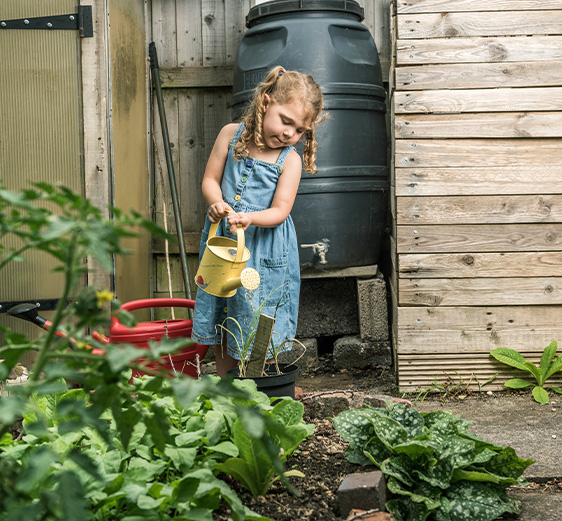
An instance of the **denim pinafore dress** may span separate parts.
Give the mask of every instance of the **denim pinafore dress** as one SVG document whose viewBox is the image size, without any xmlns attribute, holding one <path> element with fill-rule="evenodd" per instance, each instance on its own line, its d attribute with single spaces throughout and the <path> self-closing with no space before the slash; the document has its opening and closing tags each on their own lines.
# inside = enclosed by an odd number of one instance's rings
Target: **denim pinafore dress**
<svg viewBox="0 0 562 521">
<path fill-rule="evenodd" d="M 246 266 L 257 270 L 260 276 L 260 286 L 253 292 L 240 287 L 234 296 L 228 298 L 212 296 L 198 288 L 194 307 L 192 338 L 197 343 L 208 345 L 220 345 L 222 329 L 218 325 L 224 325 L 232 334 L 226 333 L 228 354 L 237 360 L 241 358 L 238 345 L 242 346 L 253 317 L 260 304 L 267 300 L 261 312 L 275 318 L 273 341 L 279 347 L 284 341 L 295 337 L 297 324 L 300 288 L 300 270 L 297 237 L 291 215 L 277 227 L 263 227 L 249 226 L 245 231 L 245 245 L 252 254 Z M 291 146 L 283 148 L 275 164 L 250 157 L 237 161 L 234 157 L 233 148 L 240 136 L 243 129 L 242 123 L 236 131 L 230 143 L 221 185 L 224 200 L 237 212 L 254 212 L 270 208 L 285 159 L 295 147 Z M 201 238 L 199 262 L 205 249 L 211 223 L 207 216 Z M 230 233 L 227 222 L 224 218 L 218 226 L 217 235 L 236 239 L 236 235 Z M 232 317 L 240 324 L 244 336 L 243 340 L 235 321 L 226 318 Z M 290 350 L 293 344 L 289 340 L 281 350 Z"/>
</svg>

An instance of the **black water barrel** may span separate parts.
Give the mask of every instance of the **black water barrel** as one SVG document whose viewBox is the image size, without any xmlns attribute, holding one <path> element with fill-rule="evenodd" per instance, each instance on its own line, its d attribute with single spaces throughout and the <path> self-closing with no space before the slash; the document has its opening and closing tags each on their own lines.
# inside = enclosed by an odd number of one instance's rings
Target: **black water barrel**
<svg viewBox="0 0 562 521">
<path fill-rule="evenodd" d="M 246 18 L 247 31 L 243 37 L 237 55 L 234 72 L 232 107 L 234 120 L 241 117 L 256 86 L 273 66 L 280 65 L 287 69 L 310 73 L 321 87 L 330 117 L 318 127 L 317 173 L 313 175 L 304 172 L 292 212 L 300 247 L 301 269 L 343 268 L 376 264 L 378 260 L 386 216 L 386 203 L 388 190 L 387 143 L 385 118 L 386 98 L 378 54 L 372 36 L 363 24 L 363 10 L 355 0 L 275 0 L 253 6 Z"/>
</svg>

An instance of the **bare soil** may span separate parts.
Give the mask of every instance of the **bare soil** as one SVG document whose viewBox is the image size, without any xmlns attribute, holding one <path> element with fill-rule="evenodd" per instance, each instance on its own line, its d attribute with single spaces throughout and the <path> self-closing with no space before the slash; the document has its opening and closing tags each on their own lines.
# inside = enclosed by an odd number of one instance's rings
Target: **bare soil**
<svg viewBox="0 0 562 521">
<path fill-rule="evenodd" d="M 336 493 L 342 481 L 347 475 L 357 472 L 374 470 L 357 466 L 348 462 L 345 456 L 346 442 L 336 433 L 331 419 L 316 419 L 305 415 L 304 420 L 315 425 L 314 435 L 303 442 L 295 453 L 287 460 L 287 468 L 300 470 L 305 476 L 304 478 L 292 477 L 291 481 L 298 494 L 293 494 L 279 481 L 273 484 L 266 496 L 255 498 L 235 481 L 231 485 L 246 506 L 256 512 L 277 521 L 338 521 L 346 518 L 348 513 L 340 513 Z M 299 378 L 297 385 L 305 395 L 343 390 L 391 395 L 396 392 L 392 371 L 387 368 L 377 368 L 370 370 L 335 370 L 332 365 L 330 355 L 321 359 L 321 368 L 312 375 Z M 223 510 L 214 514 L 214 521 L 228 521 L 230 512 L 226 505 Z"/>
<path fill-rule="evenodd" d="M 339 512 L 337 491 L 343 479 L 350 473 L 373 471 L 374 467 L 360 467 L 346 461 L 345 452 L 347 445 L 335 431 L 331 419 L 317 419 L 304 416 L 305 421 L 316 426 L 314 435 L 302 443 L 298 451 L 287 461 L 287 469 L 296 468 L 305 474 L 304 478 L 291 477 L 291 482 L 299 493 L 294 495 L 280 482 L 275 483 L 264 497 L 255 498 L 235 481 L 231 485 L 247 507 L 260 514 L 277 521 L 344 521 L 349 513 Z M 330 358 L 326 357 L 322 362 L 322 369 L 310 376 L 300 378 L 297 383 L 305 394 L 344 390 L 399 397 L 391 369 L 385 369 L 337 371 L 333 369 Z M 554 479 L 544 483 L 532 483 L 526 487 L 511 487 L 507 493 L 521 500 L 521 515 L 502 516 L 502 521 L 562 521 L 562 481 Z M 510 400 L 511 396 L 503 394 L 492 399 L 484 393 L 472 397 L 475 401 L 469 405 L 467 399 L 472 393 L 465 389 L 448 388 L 446 396 L 442 395 L 427 397 L 427 401 L 446 402 L 446 410 L 455 403 L 462 407 L 482 407 L 485 403 L 494 399 Z M 215 513 L 214 521 L 228 521 L 230 512 L 226 506 L 220 511 Z"/>
</svg>

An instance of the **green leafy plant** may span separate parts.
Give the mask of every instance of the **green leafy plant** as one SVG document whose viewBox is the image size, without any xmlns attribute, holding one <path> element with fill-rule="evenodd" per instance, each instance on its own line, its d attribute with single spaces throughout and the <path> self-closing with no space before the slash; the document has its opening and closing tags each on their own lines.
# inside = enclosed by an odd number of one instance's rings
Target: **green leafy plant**
<svg viewBox="0 0 562 521">
<path fill-rule="evenodd" d="M 272 295 L 286 285 L 286 283 L 274 289 L 273 289 L 254 311 L 252 318 L 245 334 L 241 325 L 235 317 L 227 317 L 222 324 L 218 325 L 225 333 L 233 338 L 236 344 L 238 353 L 240 357 L 239 368 L 239 376 L 245 377 L 251 351 L 256 335 L 261 315 L 266 304 Z M 278 362 L 278 357 L 288 343 L 299 344 L 303 350 L 301 357 L 307 349 L 301 342 L 293 338 L 287 339 L 280 344 L 275 341 L 275 337 L 280 335 L 273 331 L 266 355 L 268 359 L 273 360 L 277 374 L 281 373 Z M 273 318 L 275 318 L 281 302 L 286 292 L 278 299 Z M 224 325 L 228 322 L 232 322 L 234 326 L 232 330 Z M 264 372 L 264 376 L 269 375 Z"/>
<path fill-rule="evenodd" d="M 547 387 L 557 393 L 562 394 L 562 387 L 548 386 L 545 385 L 546 380 L 558 372 L 562 370 L 562 355 L 555 358 L 557 350 L 557 342 L 553 341 L 543 351 L 538 368 L 533 362 L 526 361 L 522 355 L 516 350 L 508 348 L 496 348 L 489 353 L 497 360 L 510 366 L 529 373 L 535 378 L 536 384 L 525 379 L 519 378 L 513 378 L 506 381 L 504 385 L 513 389 L 524 389 L 533 386 L 532 393 L 535 400 L 539 403 L 549 403 L 549 397 Z"/>
<path fill-rule="evenodd" d="M 489 521 L 505 513 L 519 513 L 519 506 L 517 501 L 508 497 L 504 490 L 512 484 L 525 484 L 522 474 L 533 461 L 519 458 L 512 448 L 494 445 L 468 432 L 470 422 L 441 410 L 423 414 L 404 404 L 388 402 L 388 409 L 378 408 L 357 409 L 341 412 L 334 420 L 335 430 L 350 444 L 345 453 L 349 461 L 361 465 L 376 465 L 387 476 L 389 489 L 394 498 L 386 503 L 386 507 L 396 521 L 467 521 Z"/>
<path fill-rule="evenodd" d="M 235 421 L 233 428 L 233 441 L 238 449 L 239 455 L 217 465 L 218 469 L 237 478 L 254 496 L 265 495 L 271 484 L 282 477 L 276 471 L 268 455 L 263 446 L 255 441 L 245 426 L 241 418 Z M 280 456 L 283 461 L 292 454 L 302 441 L 314 433 L 314 425 L 305 425 L 302 419 L 304 410 L 304 404 L 288 399 L 277 402 L 271 411 L 272 418 L 282 427 L 273 436 L 274 442 L 278 444 L 281 450 Z M 284 473 L 284 477 L 293 476 L 305 477 L 299 470 L 289 470 Z"/>
<path fill-rule="evenodd" d="M 219 476 L 218 464 L 240 454 L 233 440 L 234 425 L 238 420 L 279 478 L 289 485 L 280 453 L 284 437 L 294 428 L 274 417 L 270 399 L 247 384 L 206 376 L 197 381 L 182 374 L 171 380 L 157 374 L 130 379 L 140 352 L 132 345 L 99 344 L 87 331 L 108 328 L 112 314 L 102 305 L 105 293 L 88 288 L 80 289 L 86 256 L 94 254 L 102 266 L 110 267 L 112 255 L 126 253 L 119 244 L 120 238 L 133 235 L 138 226 L 159 234 L 154 225 L 137 215 L 127 216 L 113 208 L 111 220 L 104 220 L 99 210 L 70 190 L 41 183 L 18 194 L 0 188 L 0 268 L 15 260 L 24 261 L 27 250 L 40 249 L 59 261 L 58 269 L 65 276 L 52 328 L 34 340 L 3 327 L 4 342 L 0 349 L 0 382 L 6 380 L 25 352 L 35 351 L 39 354 L 26 385 L 10 386 L 10 393 L 0 399 L 0 519 L 9 521 L 17 519 L 84 520 L 158 519 L 208 520 L 224 500 L 231 508 L 233 521 L 268 519 L 246 509 L 232 489 Z M 142 351 L 148 362 L 182 347 L 189 339 L 164 340 Z M 24 419 L 21 440 L 12 436 L 22 415 Z M 103 347 L 105 356 L 95 355 L 89 347 Z M 57 336 L 54 331 L 63 329 L 68 336 Z M 119 320 L 124 324 L 125 314 L 119 313 Z"/>
</svg>

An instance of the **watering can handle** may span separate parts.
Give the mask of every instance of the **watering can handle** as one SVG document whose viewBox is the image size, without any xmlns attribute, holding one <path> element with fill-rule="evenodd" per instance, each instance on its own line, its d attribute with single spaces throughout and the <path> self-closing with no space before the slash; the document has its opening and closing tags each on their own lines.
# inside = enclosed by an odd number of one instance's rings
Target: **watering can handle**
<svg viewBox="0 0 562 521">
<path fill-rule="evenodd" d="M 131 301 L 122 304 L 121 308 L 127 311 L 131 311 L 141 309 L 163 307 L 180 307 L 193 309 L 195 304 L 193 300 L 182 298 L 154 298 L 150 299 L 143 299 Z"/>
<path fill-rule="evenodd" d="M 235 263 L 240 263 L 242 262 L 245 246 L 245 239 L 244 230 L 241 225 L 237 225 L 237 248 L 236 252 Z M 216 223 L 211 223 L 208 238 L 215 237 L 218 227 L 218 222 Z"/>
<path fill-rule="evenodd" d="M 190 299 L 180 298 L 154 298 L 150 299 L 143 299 L 131 301 L 122 304 L 119 308 L 128 311 L 132 311 L 142 309 L 162 307 L 180 307 L 194 309 L 195 301 Z M 112 316 L 111 321 L 111 325 L 112 327 L 120 323 L 117 316 Z"/>
</svg>

